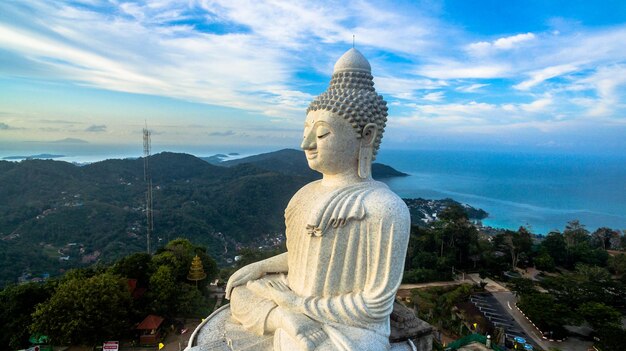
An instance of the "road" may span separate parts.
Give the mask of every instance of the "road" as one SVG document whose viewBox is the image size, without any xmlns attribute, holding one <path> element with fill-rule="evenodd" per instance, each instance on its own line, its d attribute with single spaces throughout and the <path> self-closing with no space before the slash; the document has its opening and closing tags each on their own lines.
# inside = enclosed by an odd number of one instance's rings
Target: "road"
<svg viewBox="0 0 626 351">
<path fill-rule="evenodd" d="M 571 336 L 562 342 L 554 342 L 541 338 L 539 331 L 527 320 L 515 306 L 517 299 L 513 293 L 509 292 L 492 293 L 500 304 L 506 307 L 506 311 L 516 320 L 525 331 L 529 335 L 533 338 L 533 340 L 545 350 L 552 348 L 556 348 L 569 351 L 584 351 L 593 350 L 591 341 L 583 340 L 577 337 L 573 337 Z"/>
<path fill-rule="evenodd" d="M 535 343 L 545 350 L 552 348 L 556 348 L 569 351 L 586 351 L 590 349 L 593 343 L 589 341 L 582 340 L 576 337 L 568 337 L 564 342 L 553 342 L 542 338 L 540 333 L 526 318 L 516 307 L 517 297 L 507 288 L 504 285 L 490 279 L 486 279 L 487 283 L 486 290 L 490 292 L 507 313 L 515 320 L 528 336 L 530 336 Z M 474 281 L 479 282 L 481 278 L 473 274 L 469 276 Z"/>
</svg>

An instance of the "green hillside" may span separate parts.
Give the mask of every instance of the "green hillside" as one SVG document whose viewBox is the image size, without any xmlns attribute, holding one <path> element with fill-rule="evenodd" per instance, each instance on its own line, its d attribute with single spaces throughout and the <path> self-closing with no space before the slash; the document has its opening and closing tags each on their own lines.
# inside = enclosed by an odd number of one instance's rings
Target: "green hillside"
<svg viewBox="0 0 626 351">
<path fill-rule="evenodd" d="M 0 285 L 16 280 L 21 273 L 29 272 L 35 275 L 47 272 L 54 275 L 66 269 L 97 261 L 110 262 L 129 253 L 146 250 L 144 209 L 146 185 L 143 179 L 143 159 L 127 160 L 107 160 L 80 167 L 66 162 L 46 160 L 26 160 L 19 163 L 0 161 Z M 284 232 L 283 210 L 292 194 L 308 180 L 303 178 L 272 172 L 247 164 L 230 167 L 217 167 L 191 155 L 168 153 L 160 153 L 150 158 L 153 187 L 155 231 L 152 242 L 155 248 L 173 238 L 185 237 L 209 247 L 210 254 L 220 260 L 231 257 L 238 246 L 256 244 L 266 235 Z"/>
</svg>

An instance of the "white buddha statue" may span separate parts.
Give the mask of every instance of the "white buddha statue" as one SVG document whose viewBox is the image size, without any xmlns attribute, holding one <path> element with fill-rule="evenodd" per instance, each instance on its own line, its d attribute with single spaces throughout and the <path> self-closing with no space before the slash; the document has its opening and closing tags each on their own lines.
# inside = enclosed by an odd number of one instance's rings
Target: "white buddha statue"
<svg viewBox="0 0 626 351">
<path fill-rule="evenodd" d="M 402 276 L 410 228 L 409 212 L 404 202 L 385 185 L 371 178 L 371 165 L 380 144 L 387 116 L 386 102 L 375 91 L 370 65 L 359 51 L 350 48 L 336 63 L 330 87 L 310 104 L 306 116 L 302 145 L 310 168 L 322 173 L 323 179 L 305 185 L 292 197 L 285 211 L 287 252 L 244 267 L 233 274 L 227 284 L 226 295 L 231 301 L 231 316 L 248 330 L 260 335 L 274 334 L 273 350 L 369 350 L 376 351 L 389 349 L 390 322 L 389 317 Z"/>
</svg>

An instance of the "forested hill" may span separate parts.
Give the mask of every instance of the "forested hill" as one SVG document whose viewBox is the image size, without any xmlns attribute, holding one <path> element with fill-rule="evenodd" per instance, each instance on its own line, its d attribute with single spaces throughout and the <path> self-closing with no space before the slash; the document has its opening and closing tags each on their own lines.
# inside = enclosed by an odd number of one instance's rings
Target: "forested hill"
<svg viewBox="0 0 626 351">
<path fill-rule="evenodd" d="M 145 251 L 145 189 L 143 159 L 105 160 L 83 166 L 60 161 L 44 160 L 26 160 L 18 163 L 0 160 L 0 286 L 17 279 L 20 274 L 28 272 L 38 275 L 45 272 L 54 275 L 65 269 L 101 261 L 108 262 L 132 252 Z M 220 261 L 233 256 L 240 245 L 262 245 L 284 232 L 283 210 L 291 196 L 303 185 L 320 174 L 308 171 L 302 153 L 294 150 L 284 150 L 273 154 L 264 154 L 262 162 L 252 157 L 218 167 L 188 154 L 162 153 L 150 157 L 149 162 L 153 181 L 154 223 L 153 248 L 177 237 L 184 237 L 208 247 L 211 255 Z M 286 157 L 285 153 L 302 158 L 299 164 L 288 167 L 293 157 Z"/>
<path fill-rule="evenodd" d="M 261 154 L 239 159 L 225 161 L 217 164 L 229 167 L 244 164 L 252 164 L 258 167 L 266 170 L 273 171 L 296 176 L 300 176 L 309 179 L 317 179 L 321 177 L 320 173 L 312 170 L 308 167 L 303 151 L 292 149 L 284 149 L 274 152 Z M 389 166 L 377 163 L 372 164 L 372 174 L 375 179 L 379 179 L 402 176 L 406 176 L 407 174 L 400 172 Z"/>
</svg>

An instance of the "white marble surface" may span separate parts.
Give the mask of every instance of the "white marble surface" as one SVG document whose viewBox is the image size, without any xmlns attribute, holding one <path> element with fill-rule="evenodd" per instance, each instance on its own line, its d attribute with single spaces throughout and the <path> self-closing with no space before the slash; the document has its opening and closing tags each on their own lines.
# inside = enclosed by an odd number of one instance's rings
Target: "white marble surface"
<svg viewBox="0 0 626 351">
<path fill-rule="evenodd" d="M 367 60 L 359 51 L 354 48 L 352 48 L 342 55 L 339 59 L 334 66 L 334 73 L 348 71 L 371 72 L 371 66 Z"/>
<path fill-rule="evenodd" d="M 190 342 L 185 351 L 231 351 L 235 350 L 258 351 L 272 351 L 273 336 L 267 336 L 259 337 L 247 331 L 240 325 L 236 323 L 231 319 L 229 306 L 225 305 L 206 319 L 195 331 L 195 337 L 190 338 Z M 408 342 L 400 342 L 391 345 L 391 351 L 414 351 Z"/>
</svg>

